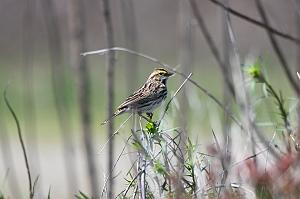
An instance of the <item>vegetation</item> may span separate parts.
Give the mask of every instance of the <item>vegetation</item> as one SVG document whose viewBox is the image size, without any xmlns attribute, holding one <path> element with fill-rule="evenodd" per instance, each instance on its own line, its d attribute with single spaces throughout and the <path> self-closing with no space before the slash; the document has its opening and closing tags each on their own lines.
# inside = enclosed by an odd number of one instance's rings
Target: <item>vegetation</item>
<svg viewBox="0 0 300 199">
<path fill-rule="evenodd" d="M 116 2 L 102 0 L 100 17 L 98 7 L 91 3 L 78 0 L 64 2 L 48 0 L 41 1 L 41 7 L 37 9 L 32 0 L 27 0 L 21 5 L 22 15 L 20 22 L 22 29 L 20 61 L 22 67 L 0 67 L 0 80 L 3 96 L 0 101 L 0 173 L 6 171 L 0 186 L 0 199 L 19 198 L 62 198 L 60 194 L 68 198 L 85 199 L 174 198 L 178 199 L 199 198 L 234 199 L 252 198 L 265 199 L 286 198 L 293 199 L 300 198 L 299 157 L 300 143 L 300 81 L 291 65 L 297 59 L 290 49 L 299 50 L 300 39 L 272 25 L 273 21 L 285 13 L 279 3 L 268 5 L 260 0 L 252 1 L 261 21 L 231 7 L 228 0 L 209 0 L 205 3 L 196 0 L 180 1 L 175 6 L 162 1 L 154 3 L 150 1 L 137 3 L 131 0 Z M 99 123 L 112 115 L 116 104 L 140 85 L 154 68 L 163 68 L 176 74 L 168 80 L 167 102 L 154 111 L 154 118 L 131 113 L 123 120 L 127 113 L 108 121 L 105 127 Z M 237 30 L 249 23 L 251 28 L 264 30 L 267 41 L 257 37 L 253 40 L 244 39 Z M 244 43 L 260 43 L 258 46 L 268 50 L 260 56 L 243 53 L 249 51 L 249 46 L 243 48 Z M 169 13 L 178 16 L 175 26 L 168 20 L 166 27 L 151 27 L 149 20 L 161 24 Z M 298 22 L 294 24 L 289 18 L 288 26 L 299 27 L 300 17 L 298 3 L 293 3 Z M 211 19 L 211 8 L 223 16 L 220 24 Z M 158 9 L 153 13 L 152 3 L 162 8 L 174 6 L 174 14 Z M 100 34 L 100 46 L 106 43 L 106 48 L 89 52 L 97 43 Z M 145 11 L 156 14 L 158 20 L 141 16 Z M 164 43 L 164 29 L 168 32 L 172 47 Z M 0 64 L 12 62 L 17 57 L 15 53 L 12 57 L 3 58 Z M 119 22 L 115 9 L 119 3 L 123 20 Z M 277 16 L 271 19 L 267 12 L 280 8 Z M 150 84 L 159 77 L 164 77 L 161 69 Z M 172 27 L 180 30 L 173 37 Z M 100 23 L 102 32 L 98 35 L 97 28 Z M 223 45 L 216 41 L 220 34 Z M 37 28 L 46 32 L 39 36 Z M 160 34 L 155 38 L 150 36 L 156 32 Z M 43 16 L 43 25 L 37 20 Z M 235 6 L 247 4 L 241 1 Z M 252 32 L 247 32 L 246 36 L 252 36 Z M 41 42 L 35 36 L 43 37 Z M 48 47 L 40 47 L 46 42 Z M 91 55 L 99 55 L 97 60 Z M 232 17 L 239 19 L 238 24 Z M 266 47 L 266 41 L 272 45 Z M 0 21 L 7 18 L 0 16 Z M 4 49 L 4 54 L 11 51 Z M 11 83 L 6 87 L 8 79 Z M 125 43 L 120 47 L 115 45 Z M 160 84 L 165 84 L 162 78 Z M 93 34 L 87 32 L 92 29 Z"/>
</svg>

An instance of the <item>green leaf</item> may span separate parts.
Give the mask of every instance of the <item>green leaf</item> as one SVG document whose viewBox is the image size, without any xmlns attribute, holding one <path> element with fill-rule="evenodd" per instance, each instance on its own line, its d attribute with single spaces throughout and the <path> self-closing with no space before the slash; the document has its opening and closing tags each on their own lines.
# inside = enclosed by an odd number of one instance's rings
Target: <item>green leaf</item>
<svg viewBox="0 0 300 199">
<path fill-rule="evenodd" d="M 258 59 L 253 65 L 246 68 L 245 70 L 248 74 L 249 75 L 254 79 L 260 82 L 262 82 L 263 78 L 263 76 L 261 70 L 261 61 Z"/>
<path fill-rule="evenodd" d="M 161 162 L 157 160 L 157 161 L 154 162 L 154 168 L 155 172 L 156 172 L 163 175 L 167 174 L 167 173 L 164 166 Z"/>
<path fill-rule="evenodd" d="M 0 199 L 5 199 L 4 195 L 0 192 Z"/>
<path fill-rule="evenodd" d="M 154 122 L 148 122 L 145 127 L 146 127 L 147 131 L 150 135 L 155 135 L 156 134 L 158 129 L 157 128 Z"/>
<path fill-rule="evenodd" d="M 50 199 L 51 197 L 51 187 L 49 187 L 47 199 Z"/>
<path fill-rule="evenodd" d="M 90 197 L 89 197 L 85 194 L 83 192 L 79 191 L 79 194 L 76 194 L 75 197 L 77 199 L 90 199 Z"/>
<path fill-rule="evenodd" d="M 270 191 L 266 185 L 261 183 L 258 183 L 256 186 L 256 195 L 258 199 L 273 199 L 273 198 Z"/>
</svg>

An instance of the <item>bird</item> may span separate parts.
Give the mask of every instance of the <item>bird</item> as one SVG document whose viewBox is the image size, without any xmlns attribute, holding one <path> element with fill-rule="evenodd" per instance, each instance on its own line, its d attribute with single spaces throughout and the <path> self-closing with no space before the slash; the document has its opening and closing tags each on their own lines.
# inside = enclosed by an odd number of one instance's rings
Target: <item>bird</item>
<svg viewBox="0 0 300 199">
<path fill-rule="evenodd" d="M 119 105 L 113 115 L 108 119 L 101 123 L 102 126 L 107 123 L 117 116 L 121 115 L 121 114 L 130 112 L 132 113 L 136 113 L 142 116 L 142 113 L 146 113 L 150 120 L 152 120 L 153 110 L 160 106 L 167 97 L 167 79 L 175 74 L 163 68 L 155 68 L 153 72 L 149 76 L 145 83 L 137 90 L 131 95 L 126 98 L 124 102 Z"/>
</svg>

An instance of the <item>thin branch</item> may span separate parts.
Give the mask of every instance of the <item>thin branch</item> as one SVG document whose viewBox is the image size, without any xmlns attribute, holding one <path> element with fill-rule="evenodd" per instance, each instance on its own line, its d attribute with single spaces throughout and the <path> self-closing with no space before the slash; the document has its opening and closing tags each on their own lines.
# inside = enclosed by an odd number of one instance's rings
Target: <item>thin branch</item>
<svg viewBox="0 0 300 199">
<path fill-rule="evenodd" d="M 179 87 L 171 98 L 168 102 L 161 118 L 159 121 L 158 125 L 158 127 L 163 119 L 164 119 L 165 115 L 169 108 L 170 104 L 174 98 L 175 98 L 179 91 L 180 91 L 187 81 L 192 75 L 192 74 L 191 72 Z"/>
<path fill-rule="evenodd" d="M 227 71 L 227 67 L 222 60 L 218 49 L 217 46 L 213 40 L 211 36 L 211 34 L 208 30 L 207 26 L 206 26 L 202 16 L 201 15 L 200 10 L 199 10 L 197 5 L 196 0 L 189 0 L 191 8 L 193 12 L 195 18 L 197 22 L 208 45 L 222 72 L 222 74 L 230 92 L 233 96 L 235 95 L 234 91 L 234 87 L 232 81 L 229 76 Z"/>
<path fill-rule="evenodd" d="M 269 147 L 252 155 L 247 157 L 242 160 L 236 162 L 231 165 L 230 168 L 231 168 L 239 164 L 241 164 L 241 163 L 253 158 L 255 158 L 259 155 L 269 150 Z"/>
<path fill-rule="evenodd" d="M 269 39 L 274 50 L 281 64 L 281 66 L 284 71 L 287 78 L 295 92 L 296 92 L 297 96 L 300 96 L 300 88 L 298 82 L 294 79 L 292 74 L 288 66 L 288 63 L 285 58 L 282 51 L 281 51 L 280 47 L 275 38 L 273 32 L 268 29 L 266 29 Z M 264 23 L 267 27 L 270 24 L 263 6 L 260 0 L 256 0 L 256 5 L 262 19 Z"/>
<path fill-rule="evenodd" d="M 276 35 L 296 43 L 299 45 L 300 43 L 300 39 L 298 38 L 296 38 L 286 33 L 281 32 L 270 26 L 269 24 L 260 22 L 241 13 L 225 5 L 221 2 L 217 0 L 208 0 L 215 4 L 221 7 L 226 10 L 231 14 L 248 22 L 263 28 L 272 33 Z"/>
<path fill-rule="evenodd" d="M 11 106 L 7 97 L 7 87 L 4 91 L 4 95 L 3 93 L 5 103 L 7 106 L 15 121 L 17 128 L 18 133 L 18 137 L 20 142 L 23 153 L 23 157 L 24 156 L 27 173 L 27 175 L 29 183 L 29 198 L 32 199 L 33 199 L 34 195 L 34 191 L 32 185 L 32 181 L 30 168 L 29 163 L 25 146 L 22 135 L 21 129 L 18 118 L 17 118 L 16 114 Z"/>
<path fill-rule="evenodd" d="M 113 47 L 111 48 L 104 49 L 93 51 L 92 51 L 81 53 L 82 56 L 93 55 L 95 54 L 104 55 L 111 51 L 122 51 L 135 55 L 137 55 L 146 59 L 150 60 L 155 63 L 164 67 L 171 69 L 173 69 L 173 68 L 162 62 L 157 59 L 152 57 L 145 54 L 140 53 L 136 51 L 131 50 L 126 48 L 120 47 Z"/>
<path fill-rule="evenodd" d="M 130 114 L 130 115 L 119 127 L 108 139 L 104 144 L 102 148 L 100 149 L 99 154 L 102 152 L 105 147 L 115 135 L 119 133 L 119 131 L 125 124 L 132 116 L 134 114 Z"/>
<path fill-rule="evenodd" d="M 164 63 L 155 58 L 152 57 L 145 54 L 140 53 L 126 48 L 118 47 L 114 47 L 110 48 L 93 51 L 85 52 L 80 55 L 86 56 L 89 55 L 96 55 L 94 54 L 104 55 L 111 51 L 118 51 L 130 53 L 130 54 L 142 57 L 155 63 L 161 66 L 169 69 L 173 72 L 185 78 L 187 78 L 187 76 L 183 73 L 176 70 L 172 67 L 167 64 Z M 242 129 L 243 129 L 243 127 L 239 120 L 219 101 L 216 97 L 203 87 L 200 85 L 194 80 L 190 78 L 187 80 L 190 82 L 198 88 L 206 95 L 214 101 L 232 120 Z"/>
</svg>

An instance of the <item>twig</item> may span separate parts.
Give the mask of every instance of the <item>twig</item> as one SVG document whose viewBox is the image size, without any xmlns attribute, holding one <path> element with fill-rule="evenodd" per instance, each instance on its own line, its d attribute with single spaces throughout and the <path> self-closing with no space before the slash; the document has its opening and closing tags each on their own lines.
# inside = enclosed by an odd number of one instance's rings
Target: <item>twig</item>
<svg viewBox="0 0 300 199">
<path fill-rule="evenodd" d="M 173 72 L 185 78 L 187 78 L 187 76 L 183 73 L 176 70 L 167 64 L 164 63 L 155 58 L 152 57 L 145 54 L 140 53 L 126 48 L 120 47 L 111 47 L 113 48 L 108 48 L 99 50 L 86 52 L 81 54 L 81 55 L 85 56 L 89 55 L 93 55 L 97 54 L 102 55 L 106 54 L 111 51 L 118 51 L 130 53 L 130 54 L 142 57 L 155 63 L 161 66 L 169 69 Z M 244 128 L 238 119 L 221 103 L 216 97 L 203 87 L 200 85 L 194 80 L 190 78 L 187 80 L 190 82 L 198 88 L 206 95 L 214 101 L 230 118 L 242 129 Z"/>
<path fill-rule="evenodd" d="M 187 81 L 192 75 L 192 74 L 191 72 L 179 87 L 171 98 L 168 102 L 161 118 L 159 121 L 158 126 L 160 126 L 161 121 L 164 119 L 165 115 L 169 108 L 170 104 L 175 97 L 185 84 Z"/>
<path fill-rule="evenodd" d="M 219 154 L 219 157 L 223 171 L 222 179 L 221 180 L 221 184 L 225 184 L 225 182 L 227 178 L 228 174 L 228 171 L 226 167 L 222 151 L 221 152 L 221 148 L 216 136 L 214 131 L 212 129 L 212 132 L 214 139 L 216 143 Z M 218 198 L 220 198 L 221 188 L 223 187 L 220 187 L 218 193 Z"/>
<path fill-rule="evenodd" d="M 253 158 L 255 158 L 259 155 L 269 150 L 269 147 L 265 149 L 252 155 L 245 158 L 244 159 L 234 163 L 229 167 L 231 168 L 239 164 L 241 164 L 241 163 Z"/>
<path fill-rule="evenodd" d="M 135 180 L 140 176 L 138 175 L 142 175 L 140 174 L 144 171 L 142 170 L 140 171 L 139 171 L 131 181 L 130 183 L 124 192 L 125 192 L 123 196 L 125 197 L 130 189 Z"/>
<path fill-rule="evenodd" d="M 125 151 L 127 145 L 132 136 L 131 134 L 127 139 L 123 148 L 121 152 L 117 158 L 116 162 L 114 164 L 112 169 L 110 170 L 114 170 L 121 157 L 122 156 L 124 151 Z M 110 176 L 108 176 L 105 181 L 104 184 L 101 195 L 102 198 L 103 196 L 103 195 L 105 191 L 107 185 L 108 179 L 109 181 Z"/>
<path fill-rule="evenodd" d="M 215 4 L 221 7 L 226 10 L 231 14 L 244 20 L 248 22 L 263 28 L 267 30 L 276 35 L 291 41 L 294 42 L 296 42 L 299 46 L 300 42 L 300 39 L 298 38 L 296 38 L 290 35 L 279 31 L 272 27 L 268 24 L 260 22 L 241 13 L 225 5 L 221 2 L 217 0 L 208 0 Z"/>
<path fill-rule="evenodd" d="M 29 183 L 29 198 L 32 199 L 33 199 L 34 195 L 34 191 L 32 185 L 32 181 L 30 168 L 28 159 L 25 146 L 22 135 L 21 129 L 18 118 L 17 117 L 12 107 L 11 106 L 7 97 L 7 87 L 4 91 L 4 95 L 3 93 L 5 103 L 7 106 L 15 121 L 17 128 L 18 133 L 18 137 L 20 142 L 23 153 L 23 157 L 24 156 L 27 173 L 27 175 Z"/>
<path fill-rule="evenodd" d="M 119 133 L 119 131 L 125 124 L 132 116 L 134 114 L 130 114 L 130 115 L 119 127 L 108 139 L 104 144 L 103 147 L 101 147 L 100 151 L 99 149 L 99 154 L 102 152 L 105 147 L 115 135 Z"/>
<path fill-rule="evenodd" d="M 258 152 L 252 155 L 245 158 L 244 159 L 231 164 L 230 168 L 231 168 L 241 163 L 246 161 L 247 160 L 254 158 L 255 158 L 259 155 L 267 151 L 268 153 L 270 148 L 272 141 L 273 143 L 274 137 L 275 139 L 276 132 L 274 132 L 274 133 L 271 140 L 270 141 L 267 147 L 266 149 L 265 147 L 265 149 Z"/>
<path fill-rule="evenodd" d="M 281 66 L 284 71 L 286 76 L 292 87 L 296 93 L 299 98 L 300 94 L 300 88 L 298 82 L 294 79 L 292 74 L 288 66 L 288 63 L 285 58 L 282 52 L 278 43 L 277 42 L 273 32 L 268 29 L 266 29 L 269 39 L 274 50 L 281 64 Z M 267 17 L 266 13 L 262 4 L 260 0 L 255 0 L 257 8 L 263 21 L 266 26 L 269 26 L 269 21 Z"/>
<path fill-rule="evenodd" d="M 2 117 L 0 120 L 0 149 L 2 158 L 1 161 L 3 165 L 2 166 L 9 169 L 10 173 L 8 180 L 9 182 L 9 187 L 12 192 L 12 198 L 21 198 L 22 196 L 21 192 L 20 191 L 20 180 L 18 180 L 17 175 L 16 169 L 19 166 L 15 164 L 13 157 L 10 135 L 7 131 L 6 124 Z M 2 107 L 2 103 L 0 103 L 0 107 Z M 0 186 L 0 187 L 4 187 L 2 186 Z"/>
<path fill-rule="evenodd" d="M 150 60 L 155 63 L 159 65 L 170 69 L 173 70 L 173 68 L 166 64 L 162 62 L 157 59 L 142 53 L 125 48 L 121 47 L 111 47 L 113 48 L 109 48 L 98 50 L 92 51 L 81 53 L 82 56 L 93 55 L 95 54 L 104 55 L 111 51 L 121 51 L 129 53 L 135 55 L 137 55 L 146 59 Z"/>
</svg>

